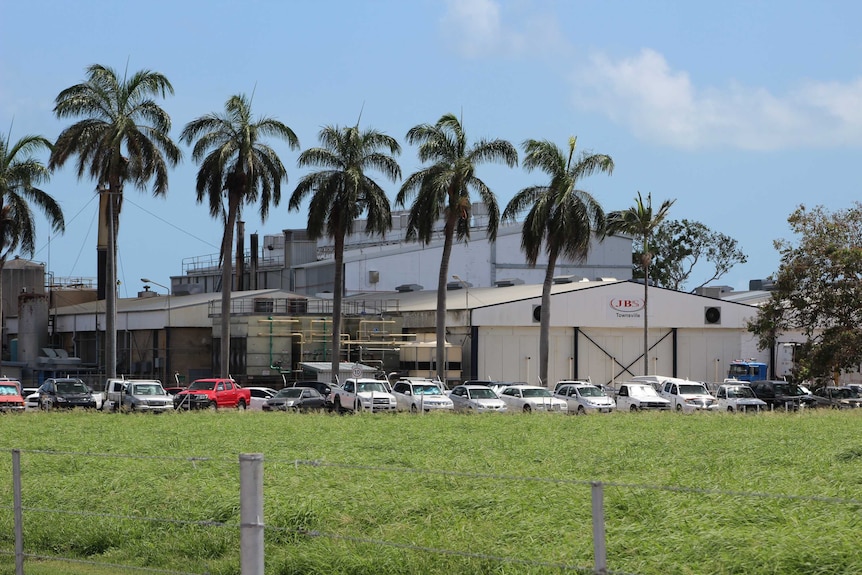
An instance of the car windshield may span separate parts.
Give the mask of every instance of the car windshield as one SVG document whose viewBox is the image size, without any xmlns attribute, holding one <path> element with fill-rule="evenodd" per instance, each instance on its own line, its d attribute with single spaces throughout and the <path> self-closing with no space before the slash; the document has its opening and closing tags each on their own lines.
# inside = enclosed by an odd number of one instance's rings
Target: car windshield
<svg viewBox="0 0 862 575">
<path fill-rule="evenodd" d="M 386 389 L 382 383 L 372 382 L 362 382 L 357 384 L 357 392 L 386 392 Z"/>
<path fill-rule="evenodd" d="M 7 384 L 2 384 L 0 387 L 0 396 L 11 396 L 18 395 L 17 388 L 16 386 Z"/>
<path fill-rule="evenodd" d="M 638 385 L 634 386 L 629 386 L 630 395 L 636 397 L 654 397 L 658 395 L 654 388 L 652 386 L 644 385 Z"/>
<path fill-rule="evenodd" d="M 731 387 L 727 389 L 727 398 L 753 398 L 755 397 L 753 392 L 750 388 L 746 387 Z"/>
<path fill-rule="evenodd" d="M 600 389 L 592 386 L 584 386 L 577 389 L 579 393 L 582 397 L 600 397 L 606 395 Z"/>
<path fill-rule="evenodd" d="M 190 390 L 213 390 L 215 385 L 215 381 L 195 381 L 187 388 Z"/>
<path fill-rule="evenodd" d="M 164 395 L 166 394 L 163 389 L 160 385 L 152 384 L 136 384 L 132 386 L 132 395 L 147 395 L 151 396 L 158 395 Z"/>
<path fill-rule="evenodd" d="M 523 397 L 527 398 L 544 397 L 550 397 L 551 393 L 547 389 L 541 388 L 526 388 L 522 390 Z"/>
<path fill-rule="evenodd" d="M 699 394 L 704 395 L 709 393 L 704 386 L 697 384 L 680 384 L 679 387 L 679 393 L 682 395 L 690 395 Z"/>
<path fill-rule="evenodd" d="M 57 382 L 56 386 L 58 393 L 68 394 L 79 393 L 86 393 L 90 390 L 82 382 L 74 381 L 69 381 L 67 382 Z"/>
<path fill-rule="evenodd" d="M 415 395 L 439 395 L 443 392 L 435 385 L 415 385 L 413 388 Z"/>
<path fill-rule="evenodd" d="M 275 397 L 282 398 L 296 398 L 301 396 L 303 388 L 284 388 L 277 393 Z"/>
<path fill-rule="evenodd" d="M 774 386 L 774 390 L 776 394 L 785 395 L 800 395 L 796 387 L 789 383 L 775 383 Z"/>
<path fill-rule="evenodd" d="M 469 390 L 470 397 L 473 399 L 496 399 L 497 397 L 495 393 L 490 389 L 477 388 Z"/>
<path fill-rule="evenodd" d="M 834 398 L 841 399 L 848 399 L 854 397 L 854 395 L 850 389 L 839 388 L 833 390 L 832 394 Z"/>
</svg>

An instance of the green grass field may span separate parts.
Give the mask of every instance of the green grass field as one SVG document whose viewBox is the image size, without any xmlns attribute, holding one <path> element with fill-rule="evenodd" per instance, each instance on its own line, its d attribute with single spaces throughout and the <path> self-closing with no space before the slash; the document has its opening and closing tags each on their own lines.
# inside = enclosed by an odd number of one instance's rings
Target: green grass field
<svg viewBox="0 0 862 575">
<path fill-rule="evenodd" d="M 266 574 L 489 574 L 589 572 L 593 564 L 589 481 L 604 482 L 608 566 L 612 573 L 663 574 L 862 574 L 862 412 L 816 412 L 749 416 L 722 414 L 628 413 L 582 417 L 554 415 L 368 415 L 344 416 L 247 412 L 179 413 L 158 416 L 97 413 L 33 413 L 0 416 L 0 549 L 0 575 L 14 574 L 11 449 L 21 449 L 26 553 L 74 560 L 26 559 L 27 574 L 97 574 L 131 572 L 131 565 L 158 572 L 239 574 L 239 453 L 264 453 Z"/>
</svg>

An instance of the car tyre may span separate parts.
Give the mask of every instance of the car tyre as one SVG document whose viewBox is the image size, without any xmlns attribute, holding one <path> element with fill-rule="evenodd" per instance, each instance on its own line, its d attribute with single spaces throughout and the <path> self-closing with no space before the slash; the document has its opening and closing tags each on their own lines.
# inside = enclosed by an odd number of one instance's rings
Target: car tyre
<svg viewBox="0 0 862 575">
<path fill-rule="evenodd" d="M 525 404 L 523 408 L 524 413 L 530 413 L 532 410 L 531 406 L 529 404 Z"/>
<path fill-rule="evenodd" d="M 676 410 L 677 412 L 681 412 L 683 409 L 682 405 L 678 403 L 676 405 Z"/>
<path fill-rule="evenodd" d="M 630 407 L 630 411 L 632 412 L 636 412 L 638 411 L 638 407 L 635 405 L 631 405 Z"/>
<path fill-rule="evenodd" d="M 577 415 L 585 415 L 586 413 L 585 408 L 581 405 L 579 405 L 576 412 Z"/>
<path fill-rule="evenodd" d="M 410 409 L 411 413 L 416 414 L 418 411 L 417 406 L 414 404 L 412 404 Z"/>
<path fill-rule="evenodd" d="M 734 411 L 733 407 L 732 406 L 728 406 L 727 410 L 729 413 L 733 413 Z"/>
<path fill-rule="evenodd" d="M 207 406 L 210 411 L 216 411 L 217 409 L 217 404 L 215 401 L 211 400 L 210 402 L 209 400 L 208 406 Z"/>
<path fill-rule="evenodd" d="M 237 409 L 240 411 L 244 411 L 246 408 L 247 407 L 245 401 L 242 399 L 240 399 L 237 405 Z"/>
</svg>

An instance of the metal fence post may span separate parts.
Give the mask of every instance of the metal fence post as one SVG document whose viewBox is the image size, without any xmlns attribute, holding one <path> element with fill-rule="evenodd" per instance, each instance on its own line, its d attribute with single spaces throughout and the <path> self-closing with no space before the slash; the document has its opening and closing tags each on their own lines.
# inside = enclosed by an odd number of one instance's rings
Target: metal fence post
<svg viewBox="0 0 862 575">
<path fill-rule="evenodd" d="M 16 575 L 24 575 L 24 557 L 23 534 L 23 513 L 20 458 L 20 450 L 14 449 L 12 453 L 13 495 L 14 519 L 15 555 L 15 571 Z"/>
<path fill-rule="evenodd" d="M 594 573 L 598 575 L 603 575 L 607 573 L 607 556 L 605 526 L 605 521 L 603 507 L 603 484 L 600 482 L 591 482 L 592 522 L 594 553 Z"/>
<path fill-rule="evenodd" d="M 240 535 L 241 575 L 264 575 L 264 532 L 263 509 L 263 454 L 240 454 L 240 479 L 241 531 Z"/>
</svg>

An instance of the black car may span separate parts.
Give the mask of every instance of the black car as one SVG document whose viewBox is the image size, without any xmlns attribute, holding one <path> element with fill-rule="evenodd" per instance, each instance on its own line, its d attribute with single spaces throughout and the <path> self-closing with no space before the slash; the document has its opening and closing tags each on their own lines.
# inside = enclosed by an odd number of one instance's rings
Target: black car
<svg viewBox="0 0 862 575">
<path fill-rule="evenodd" d="M 784 381 L 777 381 L 765 380 L 752 382 L 751 381 L 750 385 L 756 397 L 766 403 L 769 410 L 797 410 L 801 407 L 816 407 L 817 403 L 816 399 L 803 393 L 796 384 Z"/>
<path fill-rule="evenodd" d="M 333 384 L 319 381 L 296 381 L 289 385 L 293 387 L 302 387 L 315 389 L 317 391 L 323 396 L 326 402 L 326 408 L 331 410 L 332 406 L 329 399 L 332 390 Z"/>
<path fill-rule="evenodd" d="M 281 390 L 274 396 L 266 400 L 262 407 L 262 411 L 300 411 L 321 410 L 326 407 L 326 399 L 315 389 L 311 387 L 289 387 Z"/>
<path fill-rule="evenodd" d="M 44 410 L 50 410 L 56 408 L 85 408 L 94 409 L 98 406 L 92 391 L 82 380 L 75 378 L 48 378 L 37 390 L 39 398 L 39 407 Z"/>
</svg>

